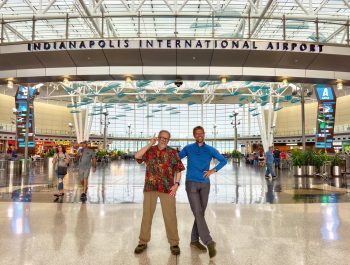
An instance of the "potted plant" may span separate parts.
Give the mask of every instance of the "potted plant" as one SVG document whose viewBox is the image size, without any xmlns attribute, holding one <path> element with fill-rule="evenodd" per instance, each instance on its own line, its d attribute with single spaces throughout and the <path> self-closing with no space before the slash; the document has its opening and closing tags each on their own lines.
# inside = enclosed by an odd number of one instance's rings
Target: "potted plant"
<svg viewBox="0 0 350 265">
<path fill-rule="evenodd" d="M 106 150 L 101 149 L 99 150 L 98 150 L 96 154 L 98 161 L 102 161 L 104 159 L 108 156 L 108 151 Z"/>
<path fill-rule="evenodd" d="M 119 150 L 117 152 L 117 159 L 120 160 L 121 160 L 121 159 L 123 155 L 123 151 Z"/>
<path fill-rule="evenodd" d="M 336 153 L 331 160 L 332 162 L 332 175 L 335 176 L 340 176 L 341 174 L 341 166 L 343 165 L 343 161 L 340 156 L 339 153 Z"/>
<path fill-rule="evenodd" d="M 233 162 L 240 163 L 241 155 L 241 153 L 237 150 L 233 150 L 231 153 L 231 157 L 233 158 Z"/>
<path fill-rule="evenodd" d="M 293 149 L 292 154 L 293 171 L 295 176 L 302 176 L 305 174 L 305 170 L 306 160 L 304 153 L 300 150 L 296 149 Z"/>
<path fill-rule="evenodd" d="M 304 154 L 306 162 L 306 174 L 307 176 L 311 176 L 315 175 L 315 171 L 316 165 L 315 166 L 316 160 L 316 155 L 314 151 L 310 148 L 309 149 L 308 148 Z"/>
<path fill-rule="evenodd" d="M 321 151 L 317 151 L 319 152 L 315 152 L 314 161 L 315 168 L 317 172 L 320 172 L 320 168 L 322 167 L 323 163 L 325 160 L 325 158 L 324 153 L 323 155 Z"/>
</svg>

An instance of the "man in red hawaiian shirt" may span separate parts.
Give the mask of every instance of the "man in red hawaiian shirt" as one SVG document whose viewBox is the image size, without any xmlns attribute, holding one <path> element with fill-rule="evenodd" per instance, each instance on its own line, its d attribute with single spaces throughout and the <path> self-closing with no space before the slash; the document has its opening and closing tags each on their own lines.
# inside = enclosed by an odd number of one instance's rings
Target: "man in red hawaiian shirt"
<svg viewBox="0 0 350 265">
<path fill-rule="evenodd" d="M 155 211 L 158 197 L 160 198 L 163 216 L 165 224 L 166 232 L 171 252 L 174 256 L 180 254 L 178 230 L 177 229 L 176 204 L 175 196 L 181 180 L 181 172 L 185 169 L 176 150 L 167 146 L 171 136 L 169 132 L 165 130 L 161 130 L 158 135 L 158 139 L 155 136 L 154 136 L 147 145 L 139 150 L 135 155 L 135 157 L 138 163 L 146 162 L 146 172 L 144 190 L 143 214 L 139 239 L 139 243 L 134 252 L 137 254 L 141 253 L 147 248 L 147 244 L 150 240 L 151 236 L 151 227 L 153 215 Z M 155 144 L 158 140 L 158 144 L 156 146 Z M 174 180 L 175 175 L 176 175 L 176 179 Z"/>
</svg>

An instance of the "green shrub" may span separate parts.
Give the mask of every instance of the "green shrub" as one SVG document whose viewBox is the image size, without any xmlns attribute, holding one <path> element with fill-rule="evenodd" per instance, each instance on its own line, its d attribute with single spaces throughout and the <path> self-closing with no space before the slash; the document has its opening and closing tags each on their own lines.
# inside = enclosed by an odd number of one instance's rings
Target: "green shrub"
<svg viewBox="0 0 350 265">
<path fill-rule="evenodd" d="M 234 158 L 241 158 L 241 153 L 237 150 L 233 150 L 231 153 L 231 157 Z"/>
<path fill-rule="evenodd" d="M 343 158 L 342 160 L 339 154 L 340 153 L 336 153 L 331 160 L 332 162 L 332 166 L 343 166 L 344 164 Z"/>
</svg>

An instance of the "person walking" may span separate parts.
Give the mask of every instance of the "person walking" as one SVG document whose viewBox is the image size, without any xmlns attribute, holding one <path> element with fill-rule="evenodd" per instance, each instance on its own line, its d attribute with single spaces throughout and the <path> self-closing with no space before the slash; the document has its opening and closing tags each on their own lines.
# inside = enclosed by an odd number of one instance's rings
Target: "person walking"
<svg viewBox="0 0 350 265">
<path fill-rule="evenodd" d="M 193 135 L 195 139 L 195 143 L 190 144 L 184 147 L 179 154 L 181 159 L 187 157 L 186 190 L 191 209 L 195 218 L 192 229 L 191 236 L 191 241 L 190 245 L 202 251 L 206 251 L 206 244 L 209 254 L 210 259 L 216 255 L 216 243 L 212 238 L 207 224 L 205 218 L 205 211 L 207 206 L 210 189 L 210 181 L 209 177 L 227 164 L 227 161 L 214 147 L 210 146 L 204 142 L 205 132 L 203 127 L 198 126 L 193 129 Z M 213 158 L 215 158 L 220 162 L 214 167 L 210 169 L 210 164 Z M 200 243 L 199 238 L 205 244 L 203 245 Z"/>
<path fill-rule="evenodd" d="M 273 169 L 274 156 L 273 155 L 273 148 L 274 147 L 270 146 L 268 151 L 265 153 L 266 161 L 266 167 L 265 178 L 268 179 L 270 178 L 270 174 L 272 175 L 272 179 L 276 179 L 277 178 L 275 173 Z"/>
<path fill-rule="evenodd" d="M 177 227 L 176 204 L 175 198 L 177 190 L 180 185 L 181 176 L 181 172 L 185 169 L 176 150 L 167 146 L 171 136 L 170 132 L 165 130 L 161 130 L 158 135 L 158 139 L 154 136 L 147 145 L 139 150 L 135 155 L 136 161 L 139 163 L 145 162 L 146 166 L 144 189 L 143 213 L 139 238 L 139 242 L 134 251 L 137 255 L 141 253 L 147 248 L 147 245 L 151 238 L 151 228 L 153 216 L 155 211 L 158 197 L 160 200 L 167 237 L 170 247 L 171 252 L 174 256 L 180 254 L 178 230 Z M 158 141 L 157 145 L 154 144 Z"/>
<path fill-rule="evenodd" d="M 55 169 L 56 169 L 58 184 L 58 193 L 54 194 L 54 196 L 58 197 L 56 198 L 57 200 L 60 196 L 64 196 L 64 187 L 63 180 L 65 176 L 67 173 L 68 166 L 70 161 L 70 157 L 66 152 L 65 147 L 62 145 L 58 145 L 56 149 L 56 153 L 54 155 L 52 163 L 53 163 Z"/>
<path fill-rule="evenodd" d="M 96 170 L 96 155 L 94 151 L 92 149 L 88 148 L 88 143 L 89 142 L 85 141 L 81 143 L 81 148 L 78 153 L 77 157 L 79 160 L 79 176 L 81 184 L 83 187 L 83 191 L 80 198 L 83 202 L 87 200 L 88 179 L 90 174 L 91 166 L 93 170 L 94 173 Z"/>
<path fill-rule="evenodd" d="M 273 152 L 275 167 L 278 167 L 276 168 L 281 169 L 280 163 L 281 161 L 281 152 L 277 147 Z"/>
</svg>

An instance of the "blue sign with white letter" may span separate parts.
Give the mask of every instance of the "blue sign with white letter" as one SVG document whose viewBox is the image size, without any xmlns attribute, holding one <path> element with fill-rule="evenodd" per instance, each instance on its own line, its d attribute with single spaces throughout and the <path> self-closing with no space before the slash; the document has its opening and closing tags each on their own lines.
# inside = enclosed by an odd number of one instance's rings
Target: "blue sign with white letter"
<svg viewBox="0 0 350 265">
<path fill-rule="evenodd" d="M 318 101 L 331 101 L 335 99 L 332 87 L 326 86 L 320 86 L 318 85 L 316 89 L 318 99 L 320 100 Z"/>
</svg>

